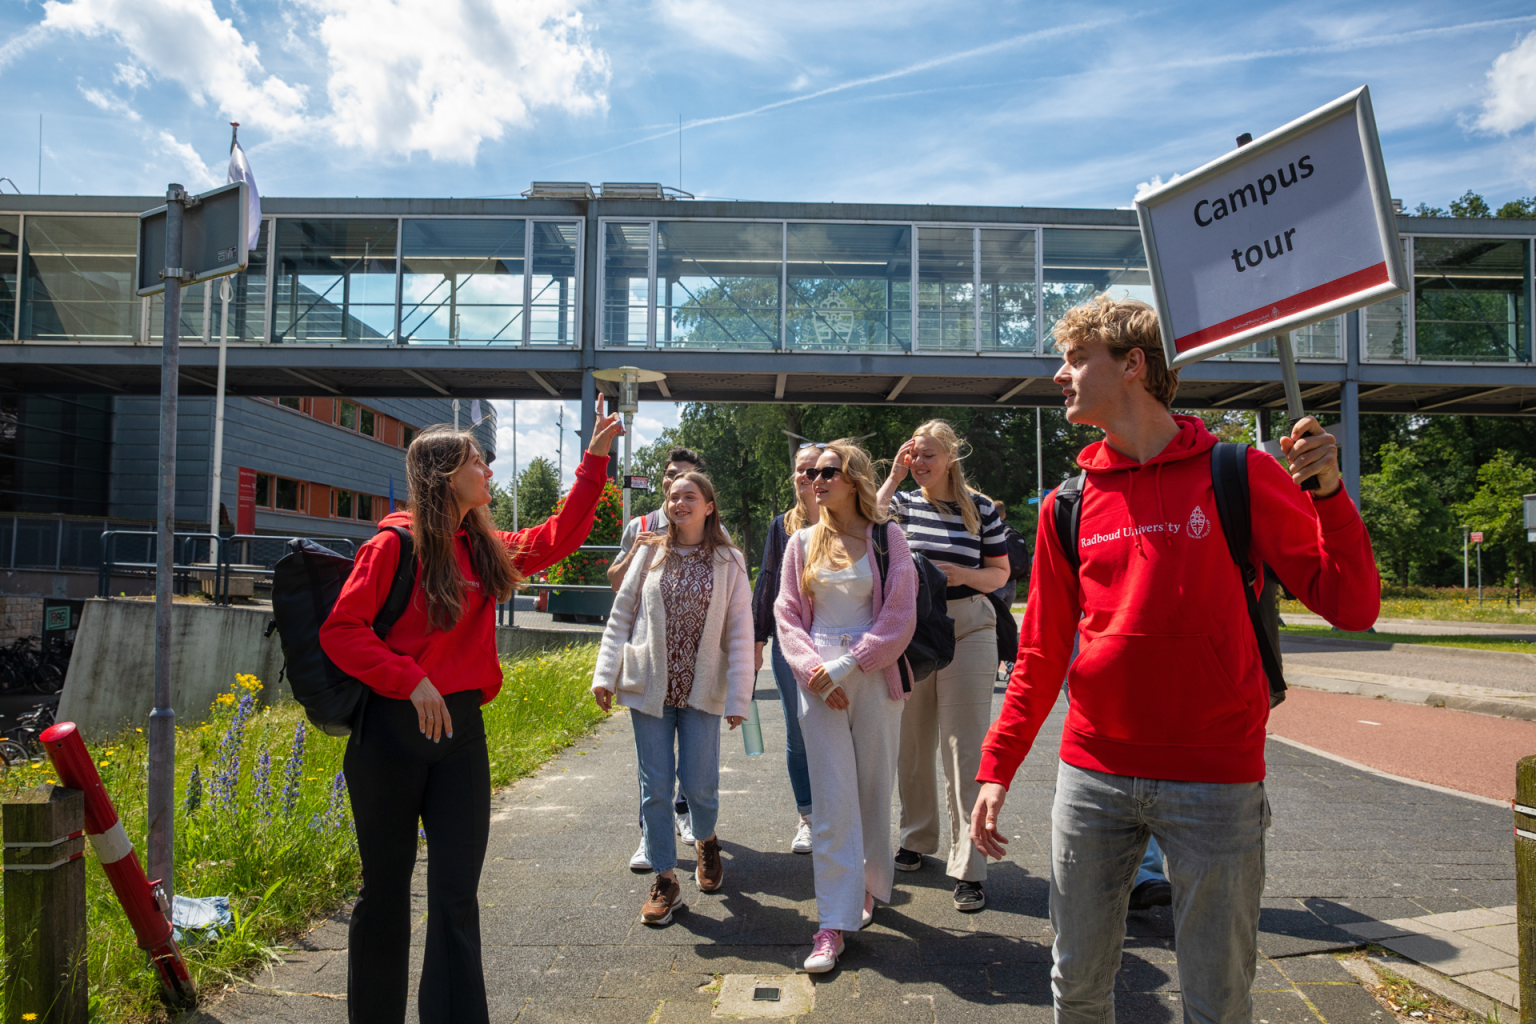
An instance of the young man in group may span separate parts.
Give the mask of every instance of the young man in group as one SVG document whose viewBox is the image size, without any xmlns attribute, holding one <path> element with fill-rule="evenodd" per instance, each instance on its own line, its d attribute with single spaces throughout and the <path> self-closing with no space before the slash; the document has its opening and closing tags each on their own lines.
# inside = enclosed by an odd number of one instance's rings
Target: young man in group
<svg viewBox="0 0 1536 1024">
<path fill-rule="evenodd" d="M 669 524 L 663 508 L 657 508 L 653 512 L 633 517 L 626 525 L 621 537 L 618 555 L 606 571 L 607 578 L 615 594 L 619 590 L 638 541 L 648 541 L 668 531 Z M 661 485 L 662 498 L 664 503 L 672 481 L 682 474 L 702 468 L 702 459 L 697 453 L 685 447 L 675 446 L 669 453 Z M 677 833 L 686 845 L 694 845 L 695 839 L 692 829 L 691 814 L 686 800 L 679 789 L 674 802 L 674 820 Z M 646 855 L 646 846 L 643 836 L 630 861 L 631 870 L 649 871 L 652 865 Z"/>
<path fill-rule="evenodd" d="M 1056 933 L 1052 982 L 1056 1024 L 1095 1024 L 1114 1019 L 1113 985 L 1120 962 L 1128 900 L 1150 835 L 1161 844 L 1171 887 L 1181 995 L 1186 1023 L 1249 1023 L 1269 808 L 1264 789 L 1268 683 L 1214 500 L 1210 451 L 1217 441 L 1199 418 L 1169 414 L 1178 379 L 1165 363 L 1155 310 L 1144 303 L 1101 298 L 1070 311 L 1053 329 L 1065 362 L 1054 378 L 1064 391 L 1067 420 L 1099 427 L 1106 435 L 1077 459 L 1086 472 L 1078 537 L 1079 570 L 1066 559 L 1053 527 L 1055 494 L 1042 505 L 1021 644 L 1001 713 L 984 742 L 971 830 L 978 849 L 1001 858 L 1007 839 L 999 830 L 1007 788 L 1067 680 L 1072 695 L 1063 732 L 1052 818 L 1051 920 Z M 1367 532 L 1341 482 L 1334 438 L 1306 416 L 1280 442 L 1290 470 L 1258 449 L 1247 452 L 1253 560 L 1266 565 L 1304 604 L 1344 630 L 1366 630 L 1379 612 L 1380 584 Z M 1297 484 L 1314 475 L 1320 486 L 1307 493 Z M 1082 647 L 1072 662 L 1074 629 Z"/>
</svg>

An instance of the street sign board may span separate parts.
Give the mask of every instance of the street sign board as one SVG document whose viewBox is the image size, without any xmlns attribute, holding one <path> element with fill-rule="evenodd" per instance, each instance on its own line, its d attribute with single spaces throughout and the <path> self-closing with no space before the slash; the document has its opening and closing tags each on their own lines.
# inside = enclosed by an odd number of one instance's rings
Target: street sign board
<svg viewBox="0 0 1536 1024">
<path fill-rule="evenodd" d="M 651 490 L 649 479 L 647 476 L 637 475 L 624 476 L 624 486 L 631 489 L 647 491 Z"/>
<path fill-rule="evenodd" d="M 247 184 L 236 182 L 196 196 L 196 205 L 186 205 L 183 216 L 182 285 L 192 284 L 240 272 L 248 265 L 247 234 Z M 165 268 L 166 206 L 140 214 L 137 256 L 136 295 L 143 296 L 163 292 L 165 286 L 161 273 Z"/>
<path fill-rule="evenodd" d="M 1175 368 L 1407 292 L 1408 281 L 1367 87 L 1362 87 L 1167 184 L 1138 195 L 1135 201 L 1167 358 Z"/>
<path fill-rule="evenodd" d="M 1482 531 L 1471 531 L 1470 538 L 1471 542 L 1479 544 L 1483 542 L 1484 534 Z"/>
<path fill-rule="evenodd" d="M 1524 511 L 1524 525 L 1527 530 L 1536 530 L 1536 494 L 1523 495 Z"/>
</svg>

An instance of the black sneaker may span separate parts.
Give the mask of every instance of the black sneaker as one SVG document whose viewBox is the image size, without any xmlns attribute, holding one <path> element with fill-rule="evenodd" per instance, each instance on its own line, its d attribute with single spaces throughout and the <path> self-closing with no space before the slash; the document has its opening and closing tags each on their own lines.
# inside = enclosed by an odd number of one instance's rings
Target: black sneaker
<svg viewBox="0 0 1536 1024">
<path fill-rule="evenodd" d="M 1157 879 L 1148 879 L 1135 887 L 1130 895 L 1128 911 L 1144 911 L 1156 907 L 1171 906 L 1172 899 L 1171 884 L 1165 880 Z"/>
<path fill-rule="evenodd" d="M 908 872 L 917 871 L 922 865 L 922 855 L 903 847 L 899 849 L 894 859 L 894 865 L 897 870 Z"/>
<path fill-rule="evenodd" d="M 983 886 L 980 882 L 966 881 L 958 881 L 955 888 L 953 900 L 955 908 L 962 912 L 974 912 L 983 909 L 986 903 L 986 898 Z"/>
</svg>

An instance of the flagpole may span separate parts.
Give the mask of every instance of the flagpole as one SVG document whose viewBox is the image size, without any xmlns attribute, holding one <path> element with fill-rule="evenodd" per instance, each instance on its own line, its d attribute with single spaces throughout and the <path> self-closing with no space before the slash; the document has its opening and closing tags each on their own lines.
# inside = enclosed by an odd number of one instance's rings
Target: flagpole
<svg viewBox="0 0 1536 1024">
<path fill-rule="evenodd" d="M 513 509 L 512 524 L 512 531 L 517 533 L 518 527 L 518 466 L 517 443 L 517 410 L 516 401 L 512 400 L 512 457 L 513 461 L 512 484 Z"/>
<path fill-rule="evenodd" d="M 218 535 L 220 523 L 218 514 L 222 489 L 222 453 L 225 413 L 228 319 L 229 305 L 232 295 L 232 290 L 227 276 L 220 279 L 219 293 L 221 308 L 218 367 L 217 372 L 215 422 L 212 475 L 212 491 L 210 517 L 210 533 Z"/>
</svg>

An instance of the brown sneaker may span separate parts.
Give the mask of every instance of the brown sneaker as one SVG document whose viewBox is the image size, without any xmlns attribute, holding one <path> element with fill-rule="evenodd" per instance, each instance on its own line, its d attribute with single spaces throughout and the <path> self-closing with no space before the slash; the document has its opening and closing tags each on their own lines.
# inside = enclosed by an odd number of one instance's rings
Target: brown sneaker
<svg viewBox="0 0 1536 1024">
<path fill-rule="evenodd" d="M 724 870 L 718 838 L 714 837 L 706 840 L 701 839 L 696 841 L 697 862 L 695 877 L 699 888 L 702 892 L 711 893 L 717 891 L 722 886 Z"/>
<path fill-rule="evenodd" d="M 648 898 L 642 908 L 642 919 L 645 924 L 658 926 L 670 923 L 674 911 L 684 905 L 681 893 L 681 888 L 677 881 L 658 875 L 650 890 Z"/>
</svg>

